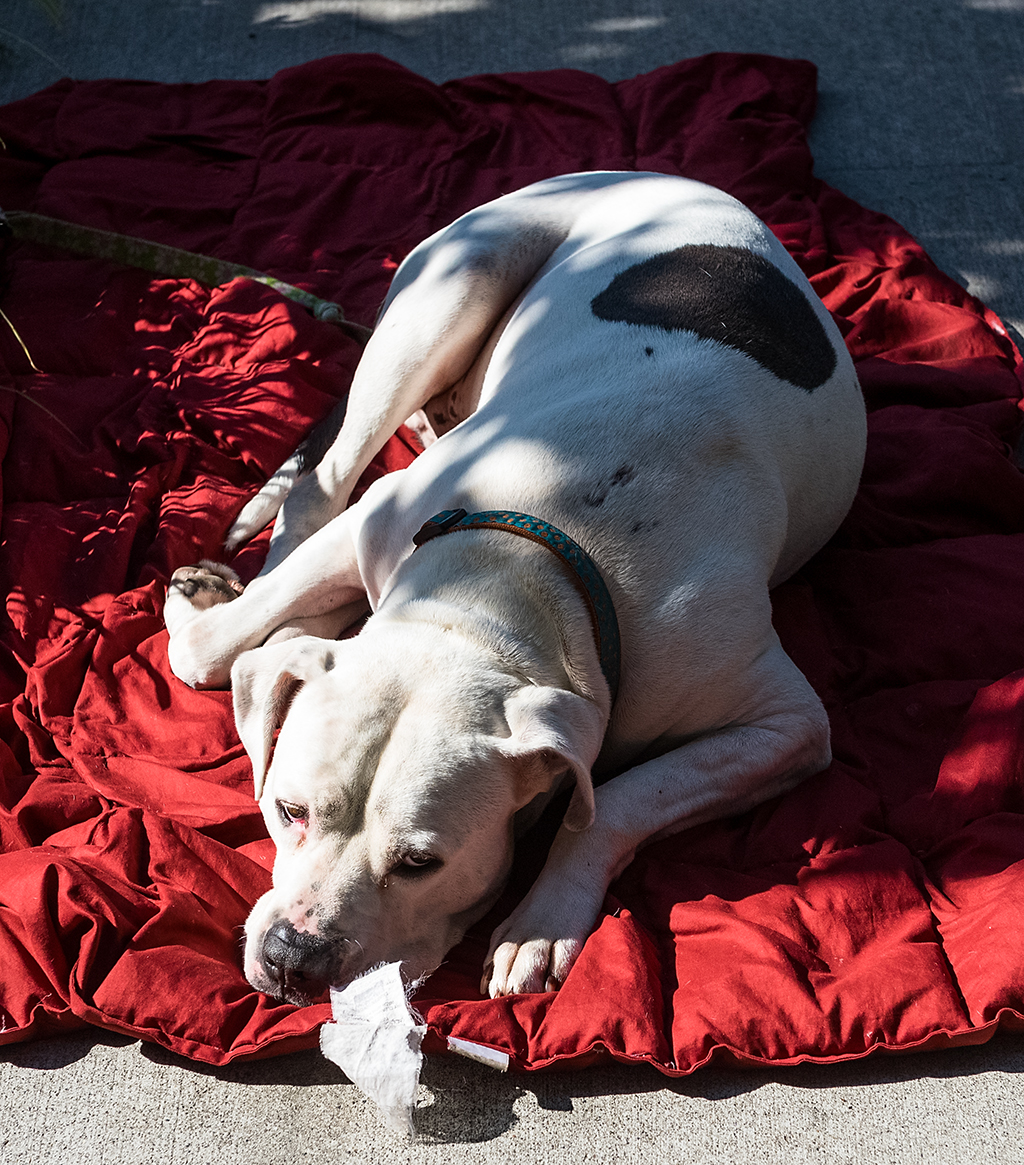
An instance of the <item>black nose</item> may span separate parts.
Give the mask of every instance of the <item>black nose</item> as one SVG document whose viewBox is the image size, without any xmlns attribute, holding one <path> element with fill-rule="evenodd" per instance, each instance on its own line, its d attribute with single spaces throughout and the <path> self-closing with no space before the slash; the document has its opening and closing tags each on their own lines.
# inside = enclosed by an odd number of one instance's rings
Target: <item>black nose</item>
<svg viewBox="0 0 1024 1165">
<path fill-rule="evenodd" d="M 316 998 L 324 993 L 330 984 L 332 968 L 336 957 L 335 945 L 322 937 L 304 932 L 298 932 L 290 922 L 282 920 L 272 925 L 263 936 L 261 961 L 267 973 L 279 985 L 279 994 L 285 998 L 300 996 L 308 1001 Z"/>
</svg>

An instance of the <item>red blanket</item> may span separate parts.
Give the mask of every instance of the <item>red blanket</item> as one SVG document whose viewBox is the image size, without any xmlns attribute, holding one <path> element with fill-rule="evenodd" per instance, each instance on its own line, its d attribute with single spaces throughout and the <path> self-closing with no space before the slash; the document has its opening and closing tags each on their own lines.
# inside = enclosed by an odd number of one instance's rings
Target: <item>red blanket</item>
<svg viewBox="0 0 1024 1165">
<path fill-rule="evenodd" d="M 813 66 L 765 57 L 714 55 L 613 85 L 576 71 L 471 78 L 438 87 L 379 57 L 337 57 L 283 72 L 269 81 L 178 85 L 68 81 L 0 111 L 0 202 L 249 264 L 340 302 L 352 318 L 370 324 L 397 262 L 422 238 L 472 206 L 547 175 L 582 169 L 652 169 L 711 181 L 747 202 L 782 238 L 838 320 L 857 363 L 872 417 L 865 479 L 852 513 L 831 545 L 773 597 L 779 635 L 827 702 L 837 758 L 828 772 L 753 812 L 648 847 L 611 889 L 603 918 L 561 993 L 483 1001 L 476 990 L 488 927 L 478 927 L 420 993 L 434 1049 L 452 1034 L 505 1049 L 520 1068 L 613 1055 L 682 1075 L 716 1055 L 757 1063 L 861 1056 L 875 1050 L 986 1040 L 998 1024 L 1024 1026 L 1024 795 L 1022 787 L 1024 668 L 1024 481 L 1007 454 L 1020 420 L 1021 360 L 996 317 L 935 268 L 905 231 L 815 180 L 804 134 L 816 101 Z M 257 995 L 240 973 L 239 928 L 268 881 L 272 858 L 225 693 L 193 693 L 170 675 L 161 616 L 163 588 L 173 567 L 218 554 L 227 525 L 242 502 L 344 390 L 359 353 L 353 341 L 262 286 L 242 280 L 214 290 L 23 243 L 7 248 L 0 325 L 0 405 L 4 438 L 0 640 L 0 1039 L 11 1041 L 97 1024 L 214 1064 L 311 1046 L 328 1008 L 295 1009 Z M 406 465 L 414 454 L 399 434 L 371 473 Z M 257 571 L 266 537 L 237 557 L 244 578 Z"/>
</svg>

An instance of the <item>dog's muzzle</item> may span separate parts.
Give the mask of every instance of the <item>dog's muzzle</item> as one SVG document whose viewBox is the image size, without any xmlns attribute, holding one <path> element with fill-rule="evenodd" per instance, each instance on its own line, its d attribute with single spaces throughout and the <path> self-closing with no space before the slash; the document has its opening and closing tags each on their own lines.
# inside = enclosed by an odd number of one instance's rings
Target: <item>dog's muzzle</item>
<svg viewBox="0 0 1024 1165">
<path fill-rule="evenodd" d="M 298 931 L 287 920 L 280 920 L 268 928 L 262 939 L 259 961 L 271 984 L 271 993 L 291 1003 L 306 1004 L 320 1000 L 325 996 L 331 984 L 338 981 L 341 964 L 354 944 L 350 939 L 338 937 L 328 938 Z"/>
</svg>

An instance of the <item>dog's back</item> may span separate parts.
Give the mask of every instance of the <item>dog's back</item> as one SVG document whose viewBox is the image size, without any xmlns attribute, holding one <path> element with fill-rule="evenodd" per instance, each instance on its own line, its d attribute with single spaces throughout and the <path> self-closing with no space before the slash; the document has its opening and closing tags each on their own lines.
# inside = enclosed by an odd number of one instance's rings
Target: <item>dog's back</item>
<svg viewBox="0 0 1024 1165">
<path fill-rule="evenodd" d="M 388 489 L 400 490 L 403 503 L 388 512 L 408 515 L 394 530 L 396 555 L 430 514 L 444 508 L 509 508 L 542 515 L 588 546 L 624 592 L 659 593 L 707 559 L 712 543 L 720 560 L 755 554 L 763 585 L 781 581 L 827 541 L 849 507 L 859 479 L 864 449 L 864 408 L 853 367 L 834 323 L 785 249 L 759 220 L 734 199 L 703 184 L 660 175 L 586 174 L 553 179 L 472 212 L 424 246 L 450 249 L 463 265 L 490 272 L 496 295 L 512 300 L 524 282 L 529 286 L 501 332 L 482 352 L 478 409 Z M 421 260 L 414 254 L 393 295 L 422 274 Z M 550 252 L 532 279 L 528 271 L 541 247 Z"/>
<path fill-rule="evenodd" d="M 376 483 L 357 504 L 356 537 L 363 580 L 375 608 L 400 573 L 419 525 L 443 509 L 516 510 L 545 519 L 583 545 L 607 580 L 622 631 L 624 684 L 608 738 L 615 741 L 620 724 L 632 740 L 714 723 L 731 702 L 731 677 L 744 672 L 772 643 L 768 588 L 798 569 L 832 535 L 851 504 L 862 468 L 866 430 L 863 401 L 850 358 L 830 317 L 782 246 L 759 220 L 732 198 L 702 184 L 658 175 L 583 174 L 550 180 L 471 213 L 427 243 L 396 282 L 395 314 L 406 321 L 442 296 L 466 304 L 467 315 L 502 322 L 475 335 L 477 357 L 458 369 L 478 407 L 406 470 Z M 665 708 L 650 693 L 664 691 Z"/>
</svg>

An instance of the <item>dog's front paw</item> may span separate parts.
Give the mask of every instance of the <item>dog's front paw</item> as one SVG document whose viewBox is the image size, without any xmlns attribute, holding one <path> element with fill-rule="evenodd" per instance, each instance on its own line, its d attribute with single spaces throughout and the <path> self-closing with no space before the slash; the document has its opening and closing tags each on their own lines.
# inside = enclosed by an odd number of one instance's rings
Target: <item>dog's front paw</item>
<svg viewBox="0 0 1024 1165">
<path fill-rule="evenodd" d="M 502 995 L 535 992 L 555 992 L 561 987 L 580 954 L 600 910 L 600 899 L 590 903 L 560 901 L 556 909 L 546 907 L 541 894 L 535 895 L 533 890 L 505 922 L 497 927 L 493 934 L 480 991 L 494 998 Z"/>
<path fill-rule="evenodd" d="M 164 620 L 172 637 L 185 624 L 191 621 L 199 612 L 221 603 L 229 602 L 242 593 L 243 588 L 236 573 L 229 567 L 203 559 L 200 563 L 175 570 L 168 586 L 164 609 Z"/>
<path fill-rule="evenodd" d="M 230 667 L 236 652 L 226 651 L 207 620 L 199 617 L 213 608 L 236 599 L 244 590 L 236 574 L 228 567 L 205 560 L 196 565 L 180 568 L 172 575 L 164 605 L 164 619 L 169 633 L 168 658 L 173 673 L 194 688 L 226 687 L 229 681 Z"/>
</svg>

